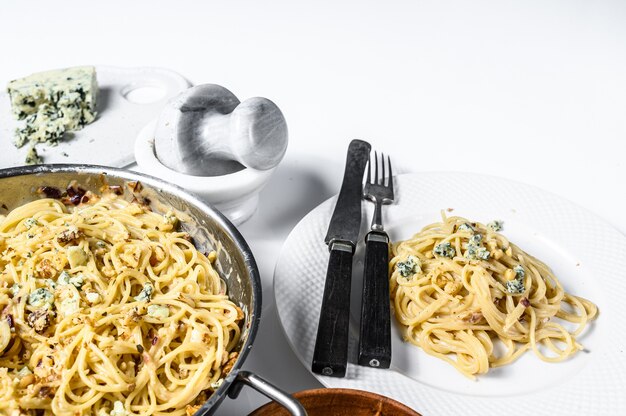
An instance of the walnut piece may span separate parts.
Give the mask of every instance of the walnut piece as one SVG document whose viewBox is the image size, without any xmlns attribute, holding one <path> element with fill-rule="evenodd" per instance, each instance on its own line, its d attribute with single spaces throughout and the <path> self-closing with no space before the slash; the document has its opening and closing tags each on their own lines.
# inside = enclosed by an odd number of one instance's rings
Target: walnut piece
<svg viewBox="0 0 626 416">
<path fill-rule="evenodd" d="M 237 352 L 233 352 L 228 356 L 228 360 L 222 368 L 223 374 L 227 374 L 231 371 L 237 360 L 239 353 Z"/>
<path fill-rule="evenodd" d="M 52 316 L 51 312 L 46 309 L 37 309 L 30 314 L 27 319 L 28 324 L 38 333 L 44 332 L 46 328 L 50 325 Z"/>
<path fill-rule="evenodd" d="M 77 240 L 83 236 L 83 233 L 74 225 L 70 225 L 68 229 L 60 233 L 57 237 L 57 241 L 60 243 L 65 243 L 72 242 Z"/>
</svg>

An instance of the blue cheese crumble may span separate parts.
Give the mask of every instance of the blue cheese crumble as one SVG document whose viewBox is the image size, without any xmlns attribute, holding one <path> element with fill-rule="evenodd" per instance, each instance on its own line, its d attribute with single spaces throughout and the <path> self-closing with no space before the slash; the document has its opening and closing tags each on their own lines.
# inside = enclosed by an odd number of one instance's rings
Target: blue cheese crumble
<svg viewBox="0 0 626 416">
<path fill-rule="evenodd" d="M 68 272 L 66 271 L 62 271 L 57 279 L 57 284 L 60 285 L 68 285 L 70 276 Z"/>
<path fill-rule="evenodd" d="M 84 282 L 84 276 L 80 273 L 72 276 L 66 271 L 62 271 L 59 276 L 56 283 L 59 286 L 65 286 L 70 284 L 79 289 L 83 286 Z"/>
<path fill-rule="evenodd" d="M 472 235 L 469 239 L 467 247 L 465 254 L 465 257 L 471 260 L 488 260 L 491 254 L 486 248 L 482 246 L 482 238 L 483 238 L 481 234 L 476 233 Z"/>
<path fill-rule="evenodd" d="M 503 228 L 503 221 L 499 220 L 495 220 L 488 223 L 487 226 L 489 228 L 495 232 L 498 232 L 502 230 Z"/>
<path fill-rule="evenodd" d="M 211 383 L 210 386 L 214 391 L 218 389 L 222 385 L 224 380 L 221 378 L 216 381 Z"/>
<path fill-rule="evenodd" d="M 87 292 L 85 295 L 86 298 L 89 303 L 92 304 L 98 303 L 100 301 L 101 297 L 98 292 Z"/>
<path fill-rule="evenodd" d="M 457 230 L 460 231 L 466 231 L 473 232 L 474 230 L 474 229 L 471 225 L 467 223 L 464 223 L 460 225 Z"/>
<path fill-rule="evenodd" d="M 43 159 L 40 157 L 35 148 L 35 147 L 31 146 L 27 152 L 25 160 L 25 164 L 28 165 L 38 165 L 43 163 Z"/>
<path fill-rule="evenodd" d="M 515 280 L 510 281 L 506 282 L 506 286 L 507 292 L 511 293 L 512 294 L 520 294 L 524 292 L 525 288 L 524 284 L 522 280 L 515 279 Z"/>
<path fill-rule="evenodd" d="M 481 244 L 482 240 L 482 235 L 477 233 L 477 234 L 472 235 L 469 240 L 469 243 L 472 244 L 477 245 Z"/>
<path fill-rule="evenodd" d="M 488 260 L 490 256 L 490 252 L 484 247 L 479 247 L 475 255 L 478 259 L 487 260 Z"/>
<path fill-rule="evenodd" d="M 76 288 L 71 285 L 66 285 L 61 288 L 57 293 L 59 297 L 60 302 L 57 302 L 57 308 L 63 317 L 67 317 L 76 313 L 80 310 L 80 296 Z"/>
<path fill-rule="evenodd" d="M 139 294 L 135 297 L 133 298 L 137 301 L 149 301 L 151 298 L 154 289 L 153 285 L 149 282 L 146 282 L 143 287 L 143 288 Z"/>
<path fill-rule="evenodd" d="M 410 254 L 405 261 L 396 263 L 396 267 L 400 273 L 402 277 L 410 277 L 417 273 L 421 273 L 421 261 L 416 257 Z"/>
<path fill-rule="evenodd" d="M 54 295 L 48 290 L 44 288 L 39 288 L 34 291 L 29 295 L 28 300 L 28 304 L 36 308 L 51 308 L 54 303 Z"/>
<path fill-rule="evenodd" d="M 14 297 L 18 294 L 21 288 L 22 287 L 18 284 L 16 283 L 15 282 L 11 288 L 11 292 Z"/>
<path fill-rule="evenodd" d="M 113 408 L 110 413 L 110 416 L 128 416 L 131 414 L 130 413 L 126 411 L 122 402 L 120 401 L 115 401 L 113 407 Z"/>
<path fill-rule="evenodd" d="M 71 268 L 82 266 L 86 264 L 89 258 L 87 254 L 81 247 L 77 246 L 71 246 L 67 248 L 67 258 Z"/>
<path fill-rule="evenodd" d="M 52 291 L 54 291 L 55 290 L 57 286 L 56 282 L 51 279 L 45 279 L 44 281 L 47 287 Z"/>
<path fill-rule="evenodd" d="M 156 304 L 154 305 L 149 305 L 147 309 L 147 315 L 153 318 L 158 319 L 165 319 L 169 317 L 169 309 L 167 305 L 160 305 Z"/>
<path fill-rule="evenodd" d="M 33 374 L 29 367 L 28 366 L 24 366 L 16 374 L 18 379 L 20 379 L 26 376 L 26 375 Z"/>
<path fill-rule="evenodd" d="M 80 273 L 78 273 L 78 274 L 69 278 L 69 283 L 71 284 L 78 289 L 79 289 L 83 286 L 84 282 L 84 276 Z"/>
<path fill-rule="evenodd" d="M 169 224 L 175 227 L 178 223 L 179 220 L 178 219 L 171 210 L 167 212 L 167 213 L 163 215 L 163 219 L 166 224 Z"/>
<path fill-rule="evenodd" d="M 450 242 L 445 242 L 438 244 L 434 247 L 433 252 L 436 256 L 452 258 L 456 255 L 456 250 L 451 246 Z"/>
<path fill-rule="evenodd" d="M 24 221 L 24 224 L 27 230 L 29 230 L 35 226 L 39 225 L 39 222 L 34 218 L 29 218 Z"/>
<path fill-rule="evenodd" d="M 512 280 L 506 282 L 506 288 L 508 293 L 515 294 L 520 294 L 525 291 L 525 287 L 524 282 L 525 272 L 522 266 L 518 264 L 513 270 L 515 273 L 515 278 Z"/>
</svg>

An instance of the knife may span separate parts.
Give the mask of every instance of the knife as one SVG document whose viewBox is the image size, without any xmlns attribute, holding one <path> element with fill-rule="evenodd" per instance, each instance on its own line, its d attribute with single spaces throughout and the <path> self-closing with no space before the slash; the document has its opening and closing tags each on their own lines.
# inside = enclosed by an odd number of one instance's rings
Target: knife
<svg viewBox="0 0 626 416">
<path fill-rule="evenodd" d="M 364 170 L 368 160 L 371 147 L 369 143 L 359 140 L 353 140 L 349 145 L 343 182 L 329 226 L 325 241 L 329 248 L 330 254 L 312 364 L 312 372 L 329 376 L 344 377 L 346 372 L 348 349 L 348 339 L 352 262 L 361 223 L 361 205 Z"/>
</svg>

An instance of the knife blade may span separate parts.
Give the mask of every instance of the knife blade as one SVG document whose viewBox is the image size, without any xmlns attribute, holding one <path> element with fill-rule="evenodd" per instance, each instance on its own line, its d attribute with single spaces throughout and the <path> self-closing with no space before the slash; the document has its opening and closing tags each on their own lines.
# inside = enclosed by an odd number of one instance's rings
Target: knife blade
<svg viewBox="0 0 626 416">
<path fill-rule="evenodd" d="M 312 365 L 312 372 L 328 376 L 341 377 L 345 376 L 347 364 L 351 277 L 353 256 L 357 241 L 361 222 L 361 205 L 364 170 L 368 160 L 371 147 L 369 143 L 361 140 L 353 140 L 348 147 L 345 170 L 341 188 L 325 239 L 330 252 Z"/>
</svg>

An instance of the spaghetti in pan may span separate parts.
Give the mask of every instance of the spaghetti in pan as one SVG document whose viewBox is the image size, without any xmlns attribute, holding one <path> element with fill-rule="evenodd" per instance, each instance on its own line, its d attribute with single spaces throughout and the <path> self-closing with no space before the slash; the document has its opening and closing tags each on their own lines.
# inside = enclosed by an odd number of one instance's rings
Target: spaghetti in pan
<svg viewBox="0 0 626 416">
<path fill-rule="evenodd" d="M 177 231 L 179 219 L 172 213 L 159 214 L 137 201 L 129 202 L 110 191 L 98 196 L 89 192 L 79 205 L 71 206 L 58 199 L 46 198 L 27 203 L 0 217 L 0 395 L 0 413 L 12 415 L 191 415 L 220 384 L 236 360 L 243 313 L 228 297 L 225 284 L 213 266 L 217 252 L 202 253 L 195 248 L 188 233 Z"/>
</svg>

